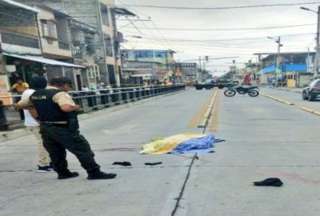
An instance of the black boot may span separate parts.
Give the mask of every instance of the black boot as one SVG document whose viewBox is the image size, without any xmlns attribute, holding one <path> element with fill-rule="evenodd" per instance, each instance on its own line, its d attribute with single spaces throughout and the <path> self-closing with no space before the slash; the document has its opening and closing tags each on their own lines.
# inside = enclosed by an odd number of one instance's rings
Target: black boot
<svg viewBox="0 0 320 216">
<path fill-rule="evenodd" d="M 88 172 L 88 176 L 87 179 L 90 180 L 101 180 L 114 179 L 117 175 L 118 174 L 110 173 L 106 173 L 99 170 L 94 170 L 96 171 Z"/>
<path fill-rule="evenodd" d="M 67 171 L 62 173 L 58 173 L 58 179 L 61 180 L 65 179 L 74 178 L 79 176 L 79 173 L 77 172 L 70 172 L 69 170 Z"/>
</svg>

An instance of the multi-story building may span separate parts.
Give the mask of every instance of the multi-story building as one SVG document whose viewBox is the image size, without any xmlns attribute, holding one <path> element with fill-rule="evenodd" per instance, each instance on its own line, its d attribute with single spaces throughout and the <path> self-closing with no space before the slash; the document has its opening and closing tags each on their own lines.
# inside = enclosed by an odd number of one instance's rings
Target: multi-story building
<svg viewBox="0 0 320 216">
<path fill-rule="evenodd" d="M 69 17 L 64 14 L 47 7 L 32 7 L 16 2 L 9 0 L 0 0 L 0 37 L 1 53 L 0 60 L 1 64 L 0 77 L 0 92 L 9 95 L 10 86 L 15 83 L 18 78 L 22 78 L 24 81 L 28 82 L 34 74 L 44 74 L 49 79 L 63 74 L 71 78 L 75 78 L 76 74 L 86 67 L 73 64 L 73 59 L 71 49 L 69 25 Z"/>
<path fill-rule="evenodd" d="M 192 84 L 196 82 L 197 80 L 197 72 L 198 70 L 197 63 L 176 63 L 175 65 L 177 74 L 178 73 L 181 73 L 182 79 L 186 84 Z"/>
<path fill-rule="evenodd" d="M 2 101 L 6 104 L 10 103 L 8 90 L 10 89 L 10 85 L 15 82 L 15 78 L 19 76 L 25 79 L 29 76 L 26 69 L 29 68 L 36 66 L 32 64 L 27 65 L 23 60 L 15 58 L 9 55 L 16 55 L 18 56 L 23 54 L 32 55 L 40 55 L 41 53 L 37 22 L 37 16 L 38 10 L 16 2 L 5 0 L 0 0 L 0 72 L 0 96 Z"/>
<path fill-rule="evenodd" d="M 313 64 L 315 53 L 313 52 L 284 52 L 279 54 L 279 57 L 277 53 L 259 53 L 255 54 L 258 55 L 260 60 L 260 69 L 259 76 L 260 74 L 261 83 L 265 84 L 270 83 L 272 79 L 278 79 L 284 84 L 294 87 L 300 87 L 304 86 L 309 83 L 313 76 L 312 71 Z M 277 57 L 280 64 L 276 68 L 276 63 Z"/>
<path fill-rule="evenodd" d="M 98 65 L 95 60 L 96 58 L 96 47 L 94 43 L 96 37 L 98 36 L 96 28 L 87 24 L 81 22 L 74 19 L 70 20 L 71 28 L 71 33 L 72 51 L 74 63 L 82 65 L 86 67 L 86 69 L 81 70 L 81 76 L 76 74 L 76 80 L 80 90 L 84 87 L 87 87 L 91 89 L 97 89 L 99 83 L 102 82 L 100 75 L 100 70 Z"/>
<path fill-rule="evenodd" d="M 117 31 L 116 18 L 117 15 L 134 16 L 134 14 L 127 10 L 116 7 L 114 0 L 65 0 L 61 1 L 41 0 L 18 0 L 21 2 L 28 4 L 42 4 L 50 7 L 67 14 L 77 20 L 97 28 L 97 33 L 98 35 L 93 42 L 95 45 L 97 54 L 95 61 L 99 68 L 102 82 L 103 82 L 107 85 L 120 86 L 120 64 L 121 66 L 120 57 L 120 44 L 123 38 Z"/>
<path fill-rule="evenodd" d="M 42 49 L 42 55 L 46 58 L 53 59 L 69 63 L 73 63 L 72 43 L 71 36 L 71 22 L 72 18 L 68 15 L 44 5 L 37 5 L 36 7 L 39 11 L 38 16 L 38 20 L 39 32 L 41 41 Z M 48 80 L 54 77 L 63 76 L 69 77 L 73 82 L 73 84 L 77 90 L 81 88 L 81 82 L 79 82 L 81 79 L 81 70 L 86 67 L 63 67 L 52 65 L 47 65 L 46 69 Z"/>
<path fill-rule="evenodd" d="M 149 70 L 153 69 L 152 76 L 157 78 L 158 81 L 163 82 L 166 80 L 169 80 L 175 77 L 175 70 L 174 72 L 175 67 L 174 54 L 175 52 L 171 50 L 149 50 L 123 49 L 125 50 L 121 50 L 123 63 L 127 65 L 125 66 L 130 69 L 130 68 L 135 67 L 135 65 L 143 63 L 145 64 L 150 63 L 154 63 L 149 65 Z M 154 68 L 155 63 L 157 65 L 156 69 L 158 70 L 154 71 L 155 66 Z M 128 71 L 125 67 L 124 70 L 124 74 L 127 70 Z M 124 75 L 128 77 L 128 74 Z"/>
<path fill-rule="evenodd" d="M 141 85 L 147 83 L 157 83 L 158 79 L 159 81 L 161 77 L 160 71 L 165 71 L 161 63 L 157 62 L 153 62 L 149 61 L 150 62 L 138 61 L 123 61 L 122 64 L 122 70 L 123 74 L 122 78 L 122 82 L 128 84 L 132 84 Z"/>
</svg>

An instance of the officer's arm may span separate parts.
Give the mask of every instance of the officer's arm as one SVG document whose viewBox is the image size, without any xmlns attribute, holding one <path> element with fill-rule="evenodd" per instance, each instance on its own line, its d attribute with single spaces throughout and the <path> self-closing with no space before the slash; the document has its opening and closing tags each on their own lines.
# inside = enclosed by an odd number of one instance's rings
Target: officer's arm
<svg viewBox="0 0 320 216">
<path fill-rule="evenodd" d="M 59 105 L 60 109 L 64 112 L 71 112 L 78 111 L 80 108 L 80 106 L 75 104 L 75 103 L 72 98 L 68 93 L 64 92 L 59 92 L 53 97 L 53 101 Z"/>
<path fill-rule="evenodd" d="M 16 104 L 14 104 L 14 107 L 17 109 L 29 109 L 33 107 L 33 106 L 29 98 L 28 96 L 28 98 L 24 98 L 21 100 Z"/>
<path fill-rule="evenodd" d="M 63 112 L 72 112 L 77 111 L 81 108 L 80 107 L 79 105 L 63 104 L 65 105 L 61 105 L 60 108 Z"/>
</svg>

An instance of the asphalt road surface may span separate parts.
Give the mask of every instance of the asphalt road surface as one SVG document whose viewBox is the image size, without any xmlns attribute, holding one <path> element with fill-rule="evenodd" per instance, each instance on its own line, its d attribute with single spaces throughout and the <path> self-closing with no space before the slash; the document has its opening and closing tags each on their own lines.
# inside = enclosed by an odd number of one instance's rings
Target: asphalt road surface
<svg viewBox="0 0 320 216">
<path fill-rule="evenodd" d="M 139 151 L 142 145 L 157 137 L 163 137 L 185 132 L 202 132 L 197 127 L 213 95 L 212 91 L 202 91 L 188 90 L 173 95 L 163 96 L 90 114 L 82 117 L 81 124 L 82 133 L 88 138 L 96 155 L 97 160 L 105 171 L 118 173 L 117 179 L 106 181 L 88 181 L 85 174 L 72 154 L 68 156 L 71 170 L 80 171 L 80 177 L 70 180 L 58 181 L 54 173 L 35 173 L 36 148 L 32 135 L 5 142 L 0 144 L 0 216 L 74 216 L 90 215 L 99 216 L 171 216 L 176 205 L 193 155 L 177 156 L 170 155 L 154 156 L 139 155 Z M 253 98 L 238 95 L 233 98 L 225 98 L 221 91 L 216 100 L 213 118 L 209 123 L 207 132 L 227 141 L 217 145 L 213 154 L 200 155 L 200 159 L 194 161 L 181 201 L 174 215 L 183 216 L 299 216 L 316 216 L 320 210 L 320 152 L 319 139 L 320 117 L 264 97 Z M 285 185 L 280 188 L 270 188 L 254 187 L 252 182 L 269 177 L 280 177 Z M 130 161 L 133 165 L 132 169 L 112 166 L 113 161 Z M 145 167 L 144 162 L 163 162 L 161 166 Z M 272 90 L 262 90 L 275 96 L 283 96 L 283 92 Z M 295 93 L 285 92 L 291 97 L 300 96 Z"/>
</svg>

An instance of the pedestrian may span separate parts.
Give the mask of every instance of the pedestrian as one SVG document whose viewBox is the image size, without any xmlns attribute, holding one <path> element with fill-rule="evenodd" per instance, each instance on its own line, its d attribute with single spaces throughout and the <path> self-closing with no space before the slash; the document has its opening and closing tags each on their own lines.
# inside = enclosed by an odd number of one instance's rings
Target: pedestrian
<svg viewBox="0 0 320 216">
<path fill-rule="evenodd" d="M 37 143 L 38 163 L 38 172 L 48 172 L 53 171 L 52 167 L 50 164 L 50 158 L 48 153 L 46 149 L 44 148 L 40 132 L 40 127 L 39 123 L 36 119 L 37 117 L 37 113 L 35 109 L 33 108 L 29 108 L 31 109 L 23 109 L 25 118 L 24 120 L 24 124 L 26 127 L 27 131 L 34 135 L 35 138 Z M 27 100 L 35 91 L 36 90 L 44 89 L 46 87 L 46 83 L 37 82 L 38 79 L 39 78 L 35 77 L 31 80 L 30 84 L 30 88 L 24 91 L 21 97 L 21 100 Z"/>
<path fill-rule="evenodd" d="M 22 80 L 24 79 L 18 78 L 15 84 L 13 84 L 12 88 L 11 86 L 11 91 L 14 92 L 15 92 L 21 95 L 25 90 L 29 88 L 29 87 L 28 83 L 27 83 Z"/>
<path fill-rule="evenodd" d="M 90 91 L 90 89 L 85 85 L 81 87 L 81 90 L 84 91 Z"/>
<path fill-rule="evenodd" d="M 40 123 L 40 129 L 45 147 L 49 153 L 54 170 L 58 173 L 58 179 L 64 179 L 73 178 L 80 175 L 76 172 L 71 172 L 68 168 L 66 157 L 66 149 L 76 156 L 80 162 L 82 167 L 87 171 L 89 180 L 100 179 L 112 179 L 116 177 L 116 174 L 110 173 L 105 173 L 100 170 L 100 166 L 95 161 L 93 153 L 87 140 L 79 133 L 79 125 L 76 112 L 80 109 L 80 106 L 76 104 L 67 92 L 71 90 L 72 86 L 72 83 L 70 79 L 63 77 L 51 79 L 48 88 L 35 91 L 28 100 L 20 101 L 18 105 L 23 108 L 32 106 L 36 109 Z M 40 82 L 47 82 L 43 77 Z"/>
<path fill-rule="evenodd" d="M 24 82 L 22 78 L 18 77 L 15 84 L 12 85 L 11 90 L 13 92 L 18 94 L 14 97 L 14 101 L 15 103 L 19 101 L 21 98 L 22 93 L 29 88 L 29 87 L 28 83 Z M 24 113 L 21 109 L 19 112 L 20 118 L 22 120 L 24 120 L 25 116 L 24 117 Z"/>
<path fill-rule="evenodd" d="M 247 73 L 244 78 L 243 83 L 245 85 L 251 85 L 251 81 L 252 81 L 251 77 L 251 73 Z"/>
</svg>

